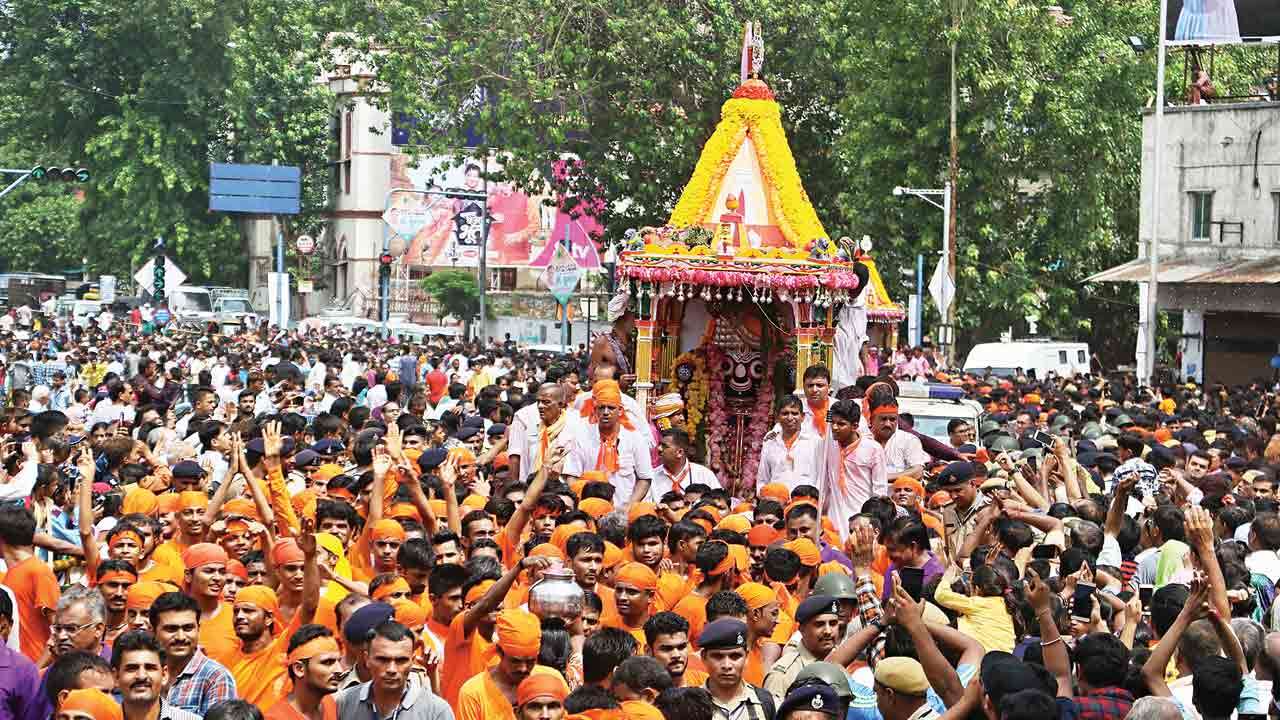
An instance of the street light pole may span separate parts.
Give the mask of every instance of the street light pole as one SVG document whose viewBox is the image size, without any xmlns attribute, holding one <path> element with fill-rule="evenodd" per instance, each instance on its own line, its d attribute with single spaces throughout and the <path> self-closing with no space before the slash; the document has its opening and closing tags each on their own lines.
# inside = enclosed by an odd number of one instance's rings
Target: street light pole
<svg viewBox="0 0 1280 720">
<path fill-rule="evenodd" d="M 926 201 L 943 212 L 942 248 L 940 258 L 947 279 L 950 283 L 950 297 L 947 297 L 947 286 L 943 286 L 943 299 L 946 305 L 945 310 L 941 308 L 942 324 L 939 329 L 939 343 L 944 348 L 948 364 L 953 367 L 955 362 L 954 339 L 955 295 L 956 286 L 954 261 L 956 256 L 954 237 L 953 215 L 954 211 L 953 193 L 954 187 L 951 182 L 947 182 L 942 189 L 926 189 L 895 186 L 892 192 L 894 196 L 912 195 Z M 932 198 L 941 196 L 941 204 Z M 922 296 L 919 302 L 923 303 Z"/>
</svg>

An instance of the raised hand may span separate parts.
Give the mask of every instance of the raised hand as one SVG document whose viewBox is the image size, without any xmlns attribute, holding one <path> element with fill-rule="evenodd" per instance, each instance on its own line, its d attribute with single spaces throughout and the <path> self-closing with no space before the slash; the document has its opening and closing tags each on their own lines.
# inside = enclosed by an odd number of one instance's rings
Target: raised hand
<svg viewBox="0 0 1280 720">
<path fill-rule="evenodd" d="M 386 448 L 382 446 L 377 446 L 374 450 L 374 454 L 372 467 L 375 477 L 380 478 L 385 477 L 392 466 L 392 459 Z"/>
<path fill-rule="evenodd" d="M 298 536 L 297 541 L 306 558 L 314 558 L 317 552 L 317 542 L 315 534 L 315 524 L 314 520 L 308 519 L 304 519 L 301 534 Z"/>
<path fill-rule="evenodd" d="M 262 434 L 264 447 L 264 455 L 268 458 L 279 460 L 283 449 L 283 439 L 281 433 L 281 424 L 277 421 L 268 423 L 263 428 Z"/>
</svg>

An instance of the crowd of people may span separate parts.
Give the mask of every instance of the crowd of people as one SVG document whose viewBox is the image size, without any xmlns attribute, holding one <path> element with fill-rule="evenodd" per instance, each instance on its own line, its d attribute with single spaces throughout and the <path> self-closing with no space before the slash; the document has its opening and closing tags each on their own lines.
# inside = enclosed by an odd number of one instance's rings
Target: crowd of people
<svg viewBox="0 0 1280 720">
<path fill-rule="evenodd" d="M 511 342 L 399 341 L 361 333 L 146 334 L 126 323 L 0 332 L 6 402 L 0 475 L 0 638 L 0 720 L 327 719 L 588 720 L 954 720 L 1165 720 L 1280 715 L 1280 621 L 1273 602 L 1280 569 L 1278 397 L 1263 385 L 1137 387 L 1130 377 L 949 378 L 987 411 L 977 424 L 953 420 L 945 440 L 919 434 L 897 406 L 893 365 L 838 390 L 820 364 L 802 371 L 803 392 L 781 399 L 764 441 L 755 483 L 729 491 L 699 456 L 680 393 L 664 388 L 646 408 L 627 391 L 635 380 L 626 320 L 576 357 L 536 360 Z M 567 583 L 570 611 L 546 611 L 541 592 Z"/>
</svg>

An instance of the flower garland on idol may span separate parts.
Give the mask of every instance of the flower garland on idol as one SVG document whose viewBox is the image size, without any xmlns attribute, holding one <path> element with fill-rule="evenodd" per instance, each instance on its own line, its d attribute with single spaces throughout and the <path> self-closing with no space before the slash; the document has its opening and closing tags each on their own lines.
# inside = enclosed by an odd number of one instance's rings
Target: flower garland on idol
<svg viewBox="0 0 1280 720">
<path fill-rule="evenodd" d="M 699 427 L 704 418 L 709 392 L 709 385 L 707 365 L 703 356 L 697 349 L 684 353 L 675 359 L 673 367 L 678 368 L 685 364 L 693 367 L 693 374 L 685 389 L 685 409 L 686 421 L 684 428 L 690 438 L 697 438 Z"/>
<path fill-rule="evenodd" d="M 724 386 L 722 374 L 713 371 L 709 378 L 709 393 L 707 402 L 706 425 L 707 451 L 707 465 L 718 477 L 722 486 L 726 488 L 730 487 L 728 471 L 724 465 L 723 450 L 729 431 L 729 416 L 726 410 L 724 400 Z M 711 344 L 706 346 L 706 367 L 718 368 L 723 358 L 724 353 L 718 345 Z"/>
<path fill-rule="evenodd" d="M 760 389 L 750 416 L 745 420 L 747 436 L 744 445 L 744 453 L 740 489 L 750 488 L 754 489 L 756 485 L 756 477 L 765 435 L 772 426 L 772 420 L 774 400 L 773 373 L 773 358 L 765 358 L 766 374 L 761 380 Z"/>
</svg>

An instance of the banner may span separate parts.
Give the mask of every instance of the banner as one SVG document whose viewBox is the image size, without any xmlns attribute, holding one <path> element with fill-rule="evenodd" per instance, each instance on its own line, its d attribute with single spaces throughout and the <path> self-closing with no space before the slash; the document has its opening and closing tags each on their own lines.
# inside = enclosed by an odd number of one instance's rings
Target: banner
<svg viewBox="0 0 1280 720">
<path fill-rule="evenodd" d="M 486 206 L 488 215 L 486 264 L 490 267 L 546 267 L 554 249 L 553 238 L 562 242 L 567 232 L 571 241 L 571 253 L 584 270 L 599 270 L 600 262 L 593 238 L 604 232 L 594 217 L 578 212 L 567 214 L 547 194 L 529 196 L 509 183 L 488 182 L 487 199 L 460 196 L 486 194 L 480 160 L 459 165 L 451 158 L 430 158 L 415 162 L 406 154 L 392 154 L 390 197 L 383 219 L 406 243 L 405 262 L 416 266 L 445 267 L 477 267 L 484 235 Z M 489 167 L 491 174 L 496 168 L 492 161 Z"/>
<path fill-rule="evenodd" d="M 1228 44 L 1263 40 L 1280 41 L 1280 3 L 1275 0 L 1168 0 L 1167 31 L 1167 42 L 1172 45 L 1203 45 Z"/>
</svg>

